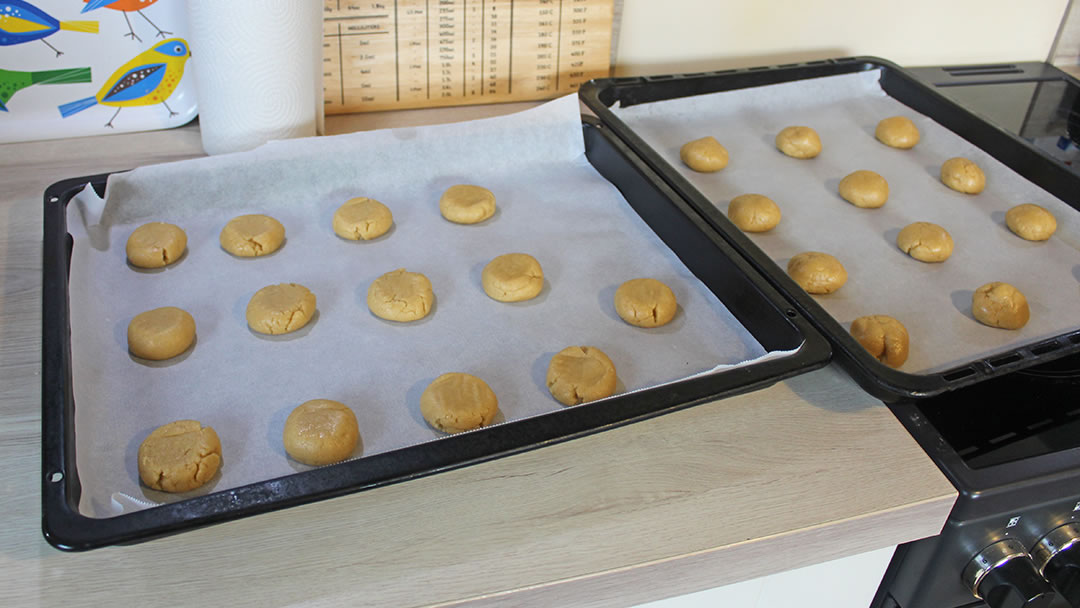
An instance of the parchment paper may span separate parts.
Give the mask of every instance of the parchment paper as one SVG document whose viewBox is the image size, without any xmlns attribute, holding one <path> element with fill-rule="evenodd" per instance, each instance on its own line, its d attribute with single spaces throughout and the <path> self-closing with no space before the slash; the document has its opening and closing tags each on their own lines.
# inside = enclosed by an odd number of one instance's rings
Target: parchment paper
<svg viewBox="0 0 1080 608">
<path fill-rule="evenodd" d="M 857 316 L 886 313 L 901 320 L 909 330 L 912 351 L 902 371 L 919 374 L 946 368 L 1080 328 L 1080 213 L 929 118 L 888 97 L 879 84 L 880 73 L 876 70 L 617 108 L 613 111 L 725 214 L 732 197 L 754 192 L 771 197 L 782 210 L 782 221 L 773 231 L 749 236 L 783 270 L 793 255 L 808 250 L 828 252 L 840 259 L 850 278 L 838 292 L 814 298 L 846 329 Z M 1009 282 L 1026 295 L 1031 311 L 1031 321 L 1018 332 L 993 328 L 976 323 L 970 312 L 973 290 L 990 281 Z M 918 220 L 942 225 L 955 240 L 954 254 L 942 264 L 927 264 L 912 259 L 895 246 L 899 230 Z M 888 202 L 880 209 L 860 209 L 842 200 L 836 191 L 841 178 L 858 169 L 870 169 L 884 176 L 891 187 Z M 1052 211 L 1058 222 L 1058 232 L 1046 243 L 1027 242 L 1010 232 L 1003 221 L 1007 209 L 1022 203 L 1035 203 Z M 730 164 L 719 173 L 695 174 L 680 162 L 679 149 L 685 142 L 712 134 L 730 153 Z M 939 179 L 941 163 L 958 155 L 975 161 L 987 175 L 987 188 L 977 196 L 951 191 Z M 824 151 L 813 160 L 787 158 L 775 148 L 775 134 L 788 125 L 811 125 L 821 136 Z M 911 150 L 890 149 L 873 138 L 879 119 L 900 114 L 913 120 L 921 132 L 921 142 Z"/>
<path fill-rule="evenodd" d="M 223 445 L 223 470 L 198 495 L 307 469 L 286 458 L 280 437 L 285 419 L 293 408 L 311 398 L 331 398 L 348 404 L 358 416 L 362 439 L 355 458 L 441 438 L 420 417 L 420 392 L 439 374 L 456 370 L 481 376 L 499 396 L 500 423 L 562 409 L 543 384 L 550 356 L 568 345 L 598 345 L 616 362 L 620 392 L 641 389 L 767 355 L 759 344 L 634 213 L 616 189 L 591 168 L 584 156 L 577 97 L 568 97 L 518 115 L 460 124 L 274 143 L 250 152 L 143 168 L 110 178 L 105 204 L 87 189 L 69 204 L 69 230 L 75 238 L 70 285 L 74 392 L 83 514 L 103 517 L 186 497 L 149 491 L 138 484 L 137 446 L 153 428 L 175 419 L 192 418 L 216 428 Z M 168 304 L 187 309 L 197 321 L 197 344 L 176 360 L 153 364 L 128 355 L 125 329 L 134 314 Z M 247 329 L 244 313 L 249 298 L 259 287 L 298 281 L 318 296 L 318 318 L 296 334 L 265 338 Z M 374 278 L 398 267 L 426 274 L 434 285 L 435 310 L 422 321 L 404 324 L 379 320 L 366 309 L 366 290 Z M 681 308 L 671 325 L 651 330 L 634 328 L 618 319 L 612 304 L 614 289 L 625 279 L 652 276 L 672 286 Z M 519 250 L 534 255 L 542 264 L 547 284 L 535 300 L 514 304 L 498 303 L 483 294 L 480 271 L 494 256 Z M 161 271 L 138 271 L 125 264 L 125 241 L 134 227 L 146 221 L 172 221 L 187 230 L 189 251 L 181 261 Z M 248 212 L 270 213 L 285 224 L 288 239 L 282 250 L 262 258 L 236 259 L 219 248 L 218 233 L 227 219 Z M 374 197 L 391 207 L 396 225 L 387 235 L 369 242 L 346 241 L 334 235 L 330 219 L 341 202 L 360 195 Z M 499 211 L 489 221 L 468 227 L 441 218 L 437 202 L 444 189 L 456 183 L 479 183 L 495 192 Z"/>
</svg>

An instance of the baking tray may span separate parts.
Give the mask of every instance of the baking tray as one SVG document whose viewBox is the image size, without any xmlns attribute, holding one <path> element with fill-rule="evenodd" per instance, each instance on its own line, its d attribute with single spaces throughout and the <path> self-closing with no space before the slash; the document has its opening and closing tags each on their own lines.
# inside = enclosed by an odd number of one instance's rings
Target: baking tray
<svg viewBox="0 0 1080 608">
<path fill-rule="evenodd" d="M 50 543 L 63 550 L 84 550 L 107 545 L 135 542 L 200 526 L 283 508 L 414 478 L 589 434 L 708 401 L 763 388 L 779 380 L 824 366 L 832 355 L 827 341 L 650 169 L 604 127 L 586 118 L 583 124 L 586 156 L 595 168 L 621 191 L 630 205 L 658 235 L 768 351 L 793 351 L 788 355 L 619 396 L 610 399 L 332 465 L 107 518 L 92 518 L 79 513 L 80 484 L 76 458 L 77 434 L 71 372 L 69 305 L 67 283 L 73 241 L 66 228 L 66 203 L 87 183 L 103 195 L 107 175 L 64 180 L 46 189 L 44 200 L 44 248 L 42 413 L 43 534 Z"/>
<path fill-rule="evenodd" d="M 876 57 L 852 57 L 804 63 L 702 73 L 603 79 L 588 82 L 579 92 L 584 103 L 719 232 L 776 287 L 829 338 L 839 364 L 869 393 L 887 402 L 935 395 L 1080 351 L 1080 331 L 1071 331 L 971 360 L 948 369 L 921 374 L 908 373 L 884 366 L 861 347 L 841 324 L 799 286 L 745 234 L 734 226 L 718 207 L 689 182 L 610 109 L 615 103 L 623 107 L 678 98 L 880 69 L 880 84 L 885 94 L 942 125 L 1072 207 L 1080 210 L 1080 178 L 1023 140 L 991 124 L 947 98 L 891 62 Z"/>
</svg>

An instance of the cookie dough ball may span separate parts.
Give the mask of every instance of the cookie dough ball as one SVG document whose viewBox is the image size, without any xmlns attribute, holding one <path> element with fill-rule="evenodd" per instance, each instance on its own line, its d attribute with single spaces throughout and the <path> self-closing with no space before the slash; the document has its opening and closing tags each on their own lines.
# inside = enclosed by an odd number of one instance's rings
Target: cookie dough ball
<svg viewBox="0 0 1080 608">
<path fill-rule="evenodd" d="M 880 175 L 870 170 L 858 170 L 844 177 L 839 184 L 839 193 L 842 198 L 857 207 L 864 208 L 878 208 L 884 205 L 889 195 L 889 187 L 887 181 Z"/>
<path fill-rule="evenodd" d="M 446 433 L 455 433 L 474 429 L 489 425 L 493 420 L 498 411 L 497 397 L 490 387 L 481 379 L 470 374 L 453 372 L 444 374 L 435 379 L 422 393 L 420 399 L 420 407 L 422 415 L 431 426 Z"/>
<path fill-rule="evenodd" d="M 229 221 L 221 231 L 219 239 L 221 247 L 230 254 L 241 257 L 256 257 L 270 254 L 279 249 L 284 241 L 285 237 L 285 228 L 279 221 L 269 216 L 260 214 L 240 215 Z"/>
<path fill-rule="evenodd" d="M 1042 207 L 1034 204 L 1021 204 L 1010 209 L 1006 214 L 1006 224 L 1012 232 L 1029 241 L 1046 241 L 1055 233 L 1057 226 L 1056 219 L 1049 211 Z"/>
<path fill-rule="evenodd" d="M 972 312 L 976 320 L 988 326 L 1013 330 L 1022 328 L 1028 321 L 1030 317 L 1030 310 L 1025 296 L 1012 285 L 1001 282 L 991 282 L 976 289 L 973 295 Z"/>
<path fill-rule="evenodd" d="M 138 314 L 129 323 L 127 333 L 128 346 L 131 353 L 138 357 L 151 360 L 165 360 L 179 355 L 187 350 L 193 344 L 196 334 L 196 325 L 191 315 L 183 309 L 172 307 L 162 307 Z"/>
<path fill-rule="evenodd" d="M 221 444 L 215 430 L 194 420 L 178 420 L 159 427 L 150 433 L 139 446 L 137 458 L 140 478 L 145 485 L 153 489 L 169 492 L 186 492 L 202 486 L 214 476 L 221 466 L 222 456 Z"/>
<path fill-rule="evenodd" d="M 376 238 L 386 233 L 393 224 L 393 217 L 390 209 L 380 202 L 371 198 L 359 197 L 348 200 L 337 209 L 333 217 L 332 225 L 335 233 L 342 238 L 352 240 L 368 240 Z"/>
<path fill-rule="evenodd" d="M 639 278 L 627 281 L 618 287 L 614 296 L 614 304 L 617 314 L 626 322 L 632 325 L 645 328 L 659 327 L 666 324 L 672 320 L 677 310 L 677 303 L 675 295 L 669 287 L 660 281 L 649 278 Z"/>
<path fill-rule="evenodd" d="M 530 255 L 522 253 L 511 253 L 496 257 L 486 265 L 482 272 L 482 285 L 486 294 L 493 299 L 503 302 L 516 302 L 532 299 L 539 294 L 543 286 L 543 273 L 539 262 Z"/>
<path fill-rule="evenodd" d="M 262 288 L 255 293 L 250 300 L 246 309 L 246 319 L 250 328 L 259 333 L 271 335 L 285 334 L 301 329 L 310 321 L 316 310 L 316 296 L 305 286 L 293 283 L 283 283 Z"/>
<path fill-rule="evenodd" d="M 886 315 L 870 315 L 857 318 L 851 325 L 850 332 L 857 342 L 881 362 L 893 368 L 899 368 L 907 359 L 909 352 L 909 335 L 904 325 L 894 318 Z"/>
<path fill-rule="evenodd" d="M 415 321 L 423 318 L 430 312 L 434 299 L 431 283 L 424 274 L 409 272 L 404 269 L 398 269 L 382 275 L 373 281 L 367 292 L 367 304 L 372 313 L 381 318 L 392 321 L 405 322 Z"/>
<path fill-rule="evenodd" d="M 576 405 L 608 397 L 614 393 L 616 385 L 616 372 L 614 364 L 606 354 L 597 348 L 588 346 L 570 346 L 554 355 L 547 370 L 546 381 L 549 390 L 554 398 L 565 405 Z"/>
<path fill-rule="evenodd" d="M 955 157 L 944 162 L 941 168 L 941 181 L 950 188 L 957 191 L 970 194 L 978 194 L 985 188 L 986 180 L 984 173 L 973 161 L 960 157 Z"/>
<path fill-rule="evenodd" d="M 833 293 L 846 283 L 848 276 L 846 270 L 837 258 L 829 254 L 811 251 L 798 254 L 789 260 L 787 271 L 794 281 L 808 293 L 813 294 L 826 294 Z"/>
<path fill-rule="evenodd" d="M 920 140 L 920 133 L 914 122 L 903 116 L 894 116 L 881 120 L 878 124 L 875 131 L 875 137 L 882 143 L 888 146 L 901 149 L 909 149 L 915 146 Z"/>
<path fill-rule="evenodd" d="M 721 170 L 727 166 L 729 158 L 727 150 L 711 135 L 700 139 L 694 140 L 683 145 L 680 150 L 680 157 L 683 163 L 691 169 L 698 172 L 713 172 Z"/>
<path fill-rule="evenodd" d="M 324 399 L 314 399 L 306 402 L 295 408 L 287 418 L 283 432 L 283 441 L 284 447 L 289 456 L 304 464 L 319 466 L 339 462 L 349 457 L 355 449 L 359 439 L 359 431 L 356 417 L 350 409 L 340 402 Z"/>
<path fill-rule="evenodd" d="M 473 185 L 456 185 L 449 188 L 444 192 L 439 201 L 440 211 L 444 218 L 450 221 L 461 224 L 473 224 L 481 222 L 489 218 L 494 214 L 496 207 L 495 195 L 488 189 Z"/>
<path fill-rule="evenodd" d="M 775 202 L 769 198 L 759 194 L 743 194 L 732 199 L 728 208 L 728 217 L 738 228 L 746 232 L 764 232 L 773 229 L 779 222 L 781 218 L 781 211 Z"/>
<path fill-rule="evenodd" d="M 787 156 L 800 159 L 808 159 L 816 157 L 822 150 L 821 140 L 814 129 L 804 126 L 789 126 L 780 131 L 775 139 L 776 147 Z"/>
<path fill-rule="evenodd" d="M 942 227 L 936 224 L 928 222 L 914 222 L 901 230 L 897 237 L 897 244 L 900 249 L 916 260 L 929 263 L 942 262 L 949 258 L 954 248 L 954 242 L 949 233 Z"/>
<path fill-rule="evenodd" d="M 134 266 L 142 268 L 160 268 L 176 262 L 182 256 L 186 249 L 187 240 L 186 233 L 180 228 L 172 224 L 160 222 L 151 222 L 140 226 L 133 231 L 126 243 L 126 253 L 128 261 Z"/>
</svg>

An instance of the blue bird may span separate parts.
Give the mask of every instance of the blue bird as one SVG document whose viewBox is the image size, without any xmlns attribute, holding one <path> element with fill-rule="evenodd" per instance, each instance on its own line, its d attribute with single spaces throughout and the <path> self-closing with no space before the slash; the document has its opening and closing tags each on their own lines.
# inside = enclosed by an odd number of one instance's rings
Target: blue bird
<svg viewBox="0 0 1080 608">
<path fill-rule="evenodd" d="M 64 54 L 43 39 L 59 30 L 66 30 L 89 33 L 98 33 L 98 21 L 59 21 L 38 8 L 22 0 L 2 0 L 0 4 L 0 45 L 7 46 L 36 40 L 40 40 L 56 53 L 57 58 Z"/>
</svg>

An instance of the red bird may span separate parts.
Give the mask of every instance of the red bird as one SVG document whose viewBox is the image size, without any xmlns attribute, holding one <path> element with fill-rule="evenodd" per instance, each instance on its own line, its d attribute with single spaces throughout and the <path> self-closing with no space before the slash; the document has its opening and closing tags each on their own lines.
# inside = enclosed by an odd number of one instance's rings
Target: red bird
<svg viewBox="0 0 1080 608">
<path fill-rule="evenodd" d="M 129 28 L 129 34 L 124 35 L 141 42 L 141 38 L 136 35 L 128 18 L 127 13 L 132 12 L 137 12 L 149 23 L 157 30 L 157 34 L 163 38 L 172 33 L 164 31 L 151 21 L 141 10 L 157 2 L 159 0 L 84 0 L 86 6 L 82 9 L 81 13 L 85 13 L 103 7 L 123 12 L 125 19 Z"/>
</svg>

